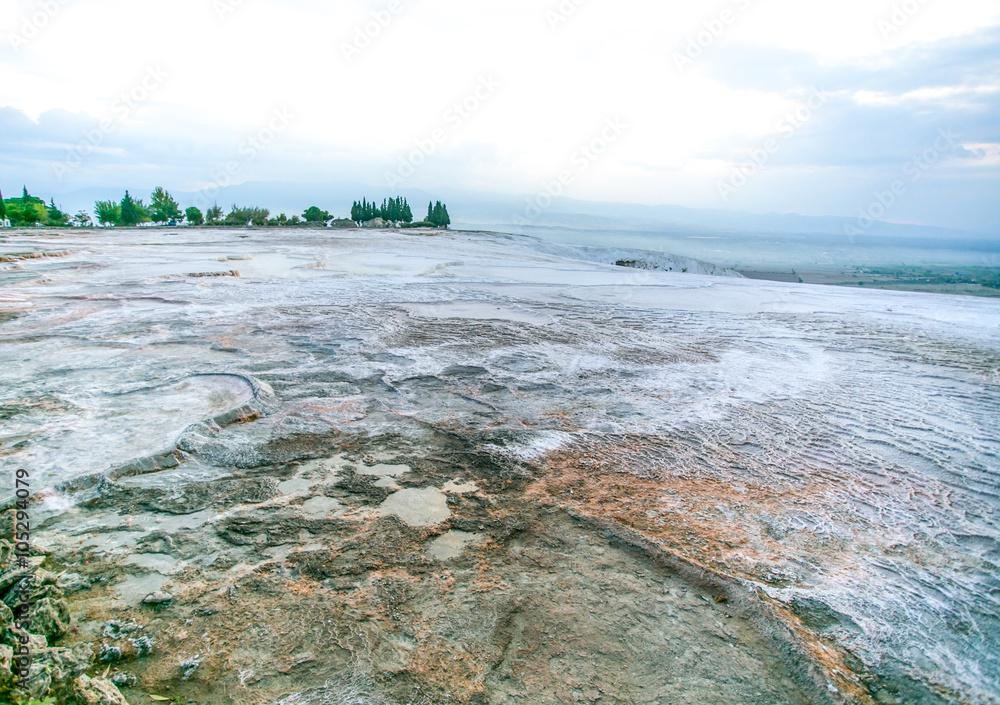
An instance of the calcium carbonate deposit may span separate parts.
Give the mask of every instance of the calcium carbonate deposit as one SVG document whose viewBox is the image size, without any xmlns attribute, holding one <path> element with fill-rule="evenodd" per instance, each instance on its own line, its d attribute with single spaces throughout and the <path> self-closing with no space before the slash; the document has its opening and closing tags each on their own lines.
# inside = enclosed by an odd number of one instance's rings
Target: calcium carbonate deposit
<svg viewBox="0 0 1000 705">
<path fill-rule="evenodd" d="M 691 262 L 675 268 L 669 256 L 544 245 L 532 239 L 483 234 L 302 230 L 203 230 L 189 229 L 7 234 L 0 244 L 0 497 L 11 506 L 15 469 L 30 469 L 37 542 L 49 553 L 43 568 L 63 580 L 74 630 L 50 634 L 49 647 L 120 648 L 121 690 L 133 703 L 157 692 L 198 703 L 969 703 L 1000 704 L 1000 459 L 1000 310 L 995 300 L 750 281 Z M 137 624 L 152 646 L 140 650 L 106 623 Z"/>
</svg>

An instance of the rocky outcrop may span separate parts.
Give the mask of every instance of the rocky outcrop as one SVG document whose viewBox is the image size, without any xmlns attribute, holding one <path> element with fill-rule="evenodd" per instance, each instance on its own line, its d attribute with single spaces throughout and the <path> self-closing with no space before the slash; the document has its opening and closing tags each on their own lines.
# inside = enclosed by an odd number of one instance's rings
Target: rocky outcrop
<svg viewBox="0 0 1000 705">
<path fill-rule="evenodd" d="M 128 705 L 128 701 L 123 697 L 115 685 L 109 680 L 102 678 L 92 678 L 82 675 L 73 683 L 73 695 L 81 705 Z"/>
<path fill-rule="evenodd" d="M 0 538 L 0 635 L 0 701 L 8 703 L 18 679 L 14 672 L 20 662 L 16 658 L 19 650 L 25 647 L 30 651 L 31 662 L 26 681 L 27 695 L 39 701 L 51 695 L 70 705 L 118 705 L 126 702 L 110 682 L 99 679 L 91 681 L 84 675 L 94 663 L 93 647 L 87 642 L 67 647 L 52 646 L 70 630 L 71 614 L 60 583 L 63 576 L 40 568 L 45 556 L 34 556 L 25 568 L 14 564 L 14 548 L 9 541 Z M 78 581 L 70 580 L 65 583 L 75 587 Z"/>
</svg>

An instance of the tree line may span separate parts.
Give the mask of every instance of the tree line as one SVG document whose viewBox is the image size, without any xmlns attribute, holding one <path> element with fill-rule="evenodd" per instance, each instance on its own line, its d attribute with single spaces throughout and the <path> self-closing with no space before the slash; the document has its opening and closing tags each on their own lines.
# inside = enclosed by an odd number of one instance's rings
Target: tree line
<svg viewBox="0 0 1000 705">
<path fill-rule="evenodd" d="M 190 207 L 182 211 L 176 199 L 162 187 L 155 187 L 147 204 L 142 198 L 134 198 L 127 189 L 120 201 L 108 200 L 95 202 L 93 214 L 97 224 L 107 227 L 127 227 L 150 223 L 171 225 L 254 226 L 286 227 L 304 225 L 333 225 L 343 227 L 362 224 L 380 218 L 384 221 L 406 227 L 436 227 L 447 228 L 451 223 L 447 208 L 441 201 L 429 203 L 426 220 L 413 223 L 413 212 L 404 197 L 385 198 L 380 206 L 365 199 L 352 205 L 350 220 L 338 220 L 328 212 L 313 205 L 301 214 L 289 217 L 282 213 L 273 217 L 267 208 L 233 205 L 227 214 L 217 203 L 202 212 L 198 207 Z M 52 198 L 47 206 L 42 199 L 30 195 L 24 186 L 22 197 L 4 200 L 0 192 L 0 223 L 7 218 L 12 226 L 42 225 L 56 227 L 71 225 L 81 227 L 92 226 L 95 222 L 87 212 L 82 210 L 72 217 L 57 208 Z"/>
<path fill-rule="evenodd" d="M 23 187 L 22 196 L 18 198 L 4 199 L 0 191 L 0 221 L 9 221 L 12 226 L 32 226 L 36 224 L 57 227 L 66 225 L 70 220 L 68 215 L 60 210 L 51 198 L 48 205 L 40 198 L 30 195 L 26 187 Z"/>
<path fill-rule="evenodd" d="M 380 218 L 387 221 L 409 223 L 413 222 L 413 214 L 405 198 L 398 197 L 391 199 L 384 199 L 381 206 L 377 206 L 374 202 L 369 203 L 365 198 L 360 202 L 355 201 L 352 206 L 351 213 L 351 220 L 360 223 Z"/>
<path fill-rule="evenodd" d="M 416 227 L 440 227 L 447 228 L 451 223 L 447 208 L 441 201 L 428 204 L 427 218 L 414 224 L 412 211 L 406 199 L 401 197 L 390 199 L 384 199 L 380 207 L 374 202 L 369 202 L 365 199 L 353 203 L 351 211 L 351 219 L 359 224 L 371 221 L 377 218 L 394 223 Z"/>
</svg>

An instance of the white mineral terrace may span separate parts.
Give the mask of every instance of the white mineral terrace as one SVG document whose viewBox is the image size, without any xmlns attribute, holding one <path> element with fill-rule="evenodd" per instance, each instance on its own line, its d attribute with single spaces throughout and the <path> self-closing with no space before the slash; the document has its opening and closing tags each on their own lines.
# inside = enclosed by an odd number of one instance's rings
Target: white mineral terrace
<svg viewBox="0 0 1000 705">
<path fill-rule="evenodd" d="M 590 457 L 607 472 L 676 484 L 644 515 L 653 531 L 682 519 L 742 531 L 740 542 L 690 540 L 685 556 L 758 586 L 769 595 L 815 616 L 806 625 L 851 651 L 869 667 L 906 676 L 974 703 L 1000 703 L 1000 310 L 997 300 L 788 284 L 615 267 L 624 254 L 549 245 L 525 238 L 451 232 L 430 236 L 391 232 L 174 229 L 7 237 L 0 254 L 51 252 L 60 256 L 17 259 L 0 265 L 0 499 L 10 500 L 16 468 L 30 468 L 40 520 L 74 510 L 68 481 L 101 473 L 150 488 L 221 477 L 236 465 L 251 466 L 262 444 L 298 434 L 387 434 L 402 420 L 453 434 L 490 434 L 481 451 L 543 468 L 561 452 Z M 449 517 L 448 498 L 476 486 L 440 483 L 401 489 L 407 469 L 374 461 L 358 468 L 392 492 L 377 511 L 423 527 Z M 478 540 L 473 533 L 453 531 L 435 541 L 434 556 L 450 559 Z M 314 497 L 302 509 L 312 516 L 339 516 L 341 505 L 332 498 Z M 683 487 L 717 487 L 694 502 Z"/>
</svg>

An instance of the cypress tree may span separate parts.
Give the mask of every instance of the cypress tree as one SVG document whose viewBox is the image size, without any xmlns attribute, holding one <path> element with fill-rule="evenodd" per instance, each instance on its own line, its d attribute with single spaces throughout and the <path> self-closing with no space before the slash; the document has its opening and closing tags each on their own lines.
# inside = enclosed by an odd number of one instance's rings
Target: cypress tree
<svg viewBox="0 0 1000 705">
<path fill-rule="evenodd" d="M 433 204 L 429 201 L 427 215 L 425 221 L 429 222 L 433 224 L 434 222 L 433 208 Z"/>
<path fill-rule="evenodd" d="M 140 214 L 135 201 L 130 195 L 128 191 L 126 191 L 120 205 L 121 210 L 120 221 L 123 225 L 129 226 L 138 224 L 141 219 Z"/>
<path fill-rule="evenodd" d="M 446 229 L 451 225 L 450 217 L 448 213 L 446 205 L 442 203 L 442 221 L 441 225 Z"/>
<path fill-rule="evenodd" d="M 3 199 L 2 192 L 0 190 L 0 221 L 5 220 L 6 218 L 6 206 Z"/>
<path fill-rule="evenodd" d="M 29 194 L 25 185 L 22 191 L 21 203 L 22 201 L 21 214 L 21 219 L 26 224 L 33 224 L 39 222 L 39 215 L 32 202 L 32 198 Z"/>
<path fill-rule="evenodd" d="M 50 203 L 47 209 L 48 225 L 64 225 L 68 217 L 59 210 L 54 203 L 54 198 L 50 198 Z"/>
</svg>

